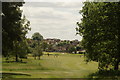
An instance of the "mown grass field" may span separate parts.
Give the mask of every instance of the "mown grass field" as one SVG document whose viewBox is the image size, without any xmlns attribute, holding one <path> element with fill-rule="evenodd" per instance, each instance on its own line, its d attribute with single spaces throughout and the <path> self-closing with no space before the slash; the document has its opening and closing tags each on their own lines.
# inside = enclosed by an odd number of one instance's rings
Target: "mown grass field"
<svg viewBox="0 0 120 80">
<path fill-rule="evenodd" d="M 80 54 L 74 55 L 76 54 L 65 54 L 55 53 L 49 53 L 53 55 L 47 56 L 49 55 L 43 55 L 41 58 L 41 60 L 34 60 L 34 59 L 30 54 L 28 58 L 29 59 L 25 59 L 24 58 L 23 63 L 11 62 L 7 63 L 6 61 L 5 63 L 5 58 L 3 58 L 2 68 L 3 72 L 3 77 L 6 77 L 11 78 L 9 77 L 16 78 L 87 78 L 89 74 L 93 73 L 98 70 L 97 69 L 98 65 L 97 62 L 91 62 L 86 64 L 85 60 L 84 62 L 84 57 L 80 57 Z M 60 54 L 58 55 L 60 56 L 56 57 L 52 54 Z"/>
</svg>

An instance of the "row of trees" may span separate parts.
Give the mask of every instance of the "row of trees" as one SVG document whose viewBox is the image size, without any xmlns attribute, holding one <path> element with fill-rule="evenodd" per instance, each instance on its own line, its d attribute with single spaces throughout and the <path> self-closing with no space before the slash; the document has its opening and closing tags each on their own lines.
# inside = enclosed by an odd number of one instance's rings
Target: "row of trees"
<svg viewBox="0 0 120 80">
<path fill-rule="evenodd" d="M 29 45 L 33 49 L 34 48 L 37 46 L 36 42 L 35 42 L 37 40 L 33 39 L 34 36 L 35 36 L 35 34 L 39 34 L 36 36 L 37 37 L 37 36 L 41 38 L 41 40 L 39 40 L 40 44 L 39 46 L 41 46 L 42 49 L 42 51 L 45 51 L 45 52 L 68 52 L 68 53 L 77 53 L 77 51 L 80 51 L 82 49 L 79 44 L 75 44 L 75 45 L 71 44 L 72 41 L 66 41 L 65 39 L 64 41 L 59 41 L 59 42 L 54 41 L 54 43 L 50 44 L 49 41 L 43 40 L 43 38 L 42 35 L 38 33 L 35 33 L 33 34 L 32 39 L 27 40 L 30 41 L 31 40 L 33 42 L 29 43 Z M 32 49 L 31 52 L 32 52 Z M 41 36 L 41 37 L 40 36 Z"/>
<path fill-rule="evenodd" d="M 83 18 L 81 19 L 82 21 L 81 23 L 77 22 L 77 23 L 79 27 L 77 28 L 76 29 L 79 35 L 83 36 L 82 44 L 86 50 L 88 54 L 86 56 L 88 61 L 92 61 L 91 60 L 99 62 L 99 70 L 110 70 L 108 69 L 118 70 L 120 61 L 120 48 L 119 50 L 120 45 L 119 40 L 120 42 L 120 32 L 119 34 L 120 28 L 120 21 L 119 23 L 120 17 L 120 2 L 105 2 L 107 3 L 99 2 L 84 2 L 84 5 L 81 11 L 80 10 L 80 14 L 82 14 Z"/>
<path fill-rule="evenodd" d="M 28 48 L 26 40 L 26 35 L 27 33 L 30 29 L 29 24 L 30 26 L 30 22 L 25 18 L 26 17 L 22 15 L 22 10 L 19 8 L 23 6 L 24 2 L 2 2 L 2 55 L 8 59 L 8 57 L 12 56 L 16 57 L 15 60 L 18 61 L 19 61 L 19 58 L 24 58 L 28 51 Z"/>
</svg>

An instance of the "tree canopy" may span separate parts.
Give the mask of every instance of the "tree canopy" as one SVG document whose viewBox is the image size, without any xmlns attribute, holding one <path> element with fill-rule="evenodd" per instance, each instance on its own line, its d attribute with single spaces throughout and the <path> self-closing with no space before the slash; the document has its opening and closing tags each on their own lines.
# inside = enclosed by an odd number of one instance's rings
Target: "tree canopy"
<svg viewBox="0 0 120 80">
<path fill-rule="evenodd" d="M 33 34 L 32 37 L 33 40 L 37 40 L 42 41 L 43 40 L 43 36 L 38 32 L 37 32 Z"/>
<path fill-rule="evenodd" d="M 33 55 L 36 60 L 37 55 L 38 57 L 39 60 L 41 55 L 42 56 L 43 52 L 42 54 L 43 48 L 43 37 L 39 32 L 35 32 L 32 36 L 34 46 L 33 51 Z"/>
<path fill-rule="evenodd" d="M 23 6 L 24 2 L 2 2 L 2 44 L 3 44 L 2 48 L 2 52 L 3 56 L 6 56 L 4 57 L 11 55 L 10 52 L 11 53 L 15 52 L 15 55 L 14 53 L 13 55 L 12 53 L 12 55 L 16 56 L 17 54 L 15 49 L 18 48 L 18 45 L 22 45 L 21 42 L 25 42 L 24 41 L 26 38 L 26 33 L 31 29 L 29 28 L 30 22 L 25 18 L 26 17 L 22 15 L 22 10 L 19 8 Z"/>
<path fill-rule="evenodd" d="M 120 22 L 119 24 L 120 16 L 120 2 L 105 2 L 107 3 L 99 2 L 84 2 L 84 5 L 81 11 L 80 10 L 80 14 L 82 14 L 83 18 L 80 20 L 83 22 L 77 22 L 78 28 L 76 28 L 78 35 L 79 33 L 82 37 L 83 36 L 82 44 L 86 50 L 87 54 L 86 56 L 88 61 L 92 60 L 95 61 L 99 62 L 99 68 L 100 70 L 111 69 L 118 70 L 118 68 L 120 60 L 120 49 L 119 51 L 120 42 L 119 44 L 120 38 L 120 32 L 119 34 L 120 28 Z"/>
</svg>

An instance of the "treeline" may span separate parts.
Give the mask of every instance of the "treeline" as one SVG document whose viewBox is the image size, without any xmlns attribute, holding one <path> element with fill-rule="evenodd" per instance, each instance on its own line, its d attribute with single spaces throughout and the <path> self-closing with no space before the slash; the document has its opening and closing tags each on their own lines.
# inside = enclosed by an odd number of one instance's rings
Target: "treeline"
<svg viewBox="0 0 120 80">
<path fill-rule="evenodd" d="M 26 40 L 26 35 L 27 33 L 30 29 L 29 24 L 30 26 L 30 23 L 26 18 L 23 14 L 22 16 L 22 10 L 19 8 L 23 6 L 24 2 L 2 2 L 2 54 L 5 58 L 6 56 L 6 59 L 9 59 L 9 57 L 15 57 L 15 60 L 18 61 L 21 59 L 19 58 L 25 58 L 28 51 L 28 48 Z"/>
<path fill-rule="evenodd" d="M 72 53 L 77 54 L 75 53 L 80 53 L 81 50 L 83 50 L 80 44 L 80 41 L 76 40 L 70 41 L 71 40 L 67 40 L 53 39 L 43 39 L 41 43 L 41 47 L 43 51 L 48 52 L 63 52 Z M 35 48 L 36 44 L 34 39 L 32 38 L 27 40 L 30 48 L 34 48 Z M 32 53 L 32 49 L 31 50 L 30 52 Z M 35 33 L 36 34 L 35 32 L 33 35 L 33 37 Z"/>
<path fill-rule="evenodd" d="M 82 44 L 86 50 L 86 51 L 88 54 L 86 55 L 87 59 L 87 61 L 92 61 L 90 60 L 97 61 L 99 64 L 99 70 L 117 70 L 119 69 L 120 57 L 120 48 L 119 50 L 120 44 L 120 2 L 84 2 L 84 5 L 81 11 L 80 10 L 80 14 L 82 14 L 83 18 L 81 19 L 82 21 L 81 23 L 77 22 L 77 23 L 79 27 L 77 28 L 76 29 L 81 36 L 83 36 Z"/>
</svg>

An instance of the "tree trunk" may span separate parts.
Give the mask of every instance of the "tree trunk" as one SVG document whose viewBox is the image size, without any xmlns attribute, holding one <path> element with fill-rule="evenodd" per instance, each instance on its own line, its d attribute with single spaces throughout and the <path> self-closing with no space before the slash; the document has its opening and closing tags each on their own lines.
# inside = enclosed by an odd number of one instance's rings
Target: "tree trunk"
<svg viewBox="0 0 120 80">
<path fill-rule="evenodd" d="M 16 53 L 16 62 L 20 61 L 18 59 L 18 55 Z"/>
<path fill-rule="evenodd" d="M 114 70 L 118 70 L 119 68 L 119 61 L 117 61 L 114 66 Z"/>
</svg>

